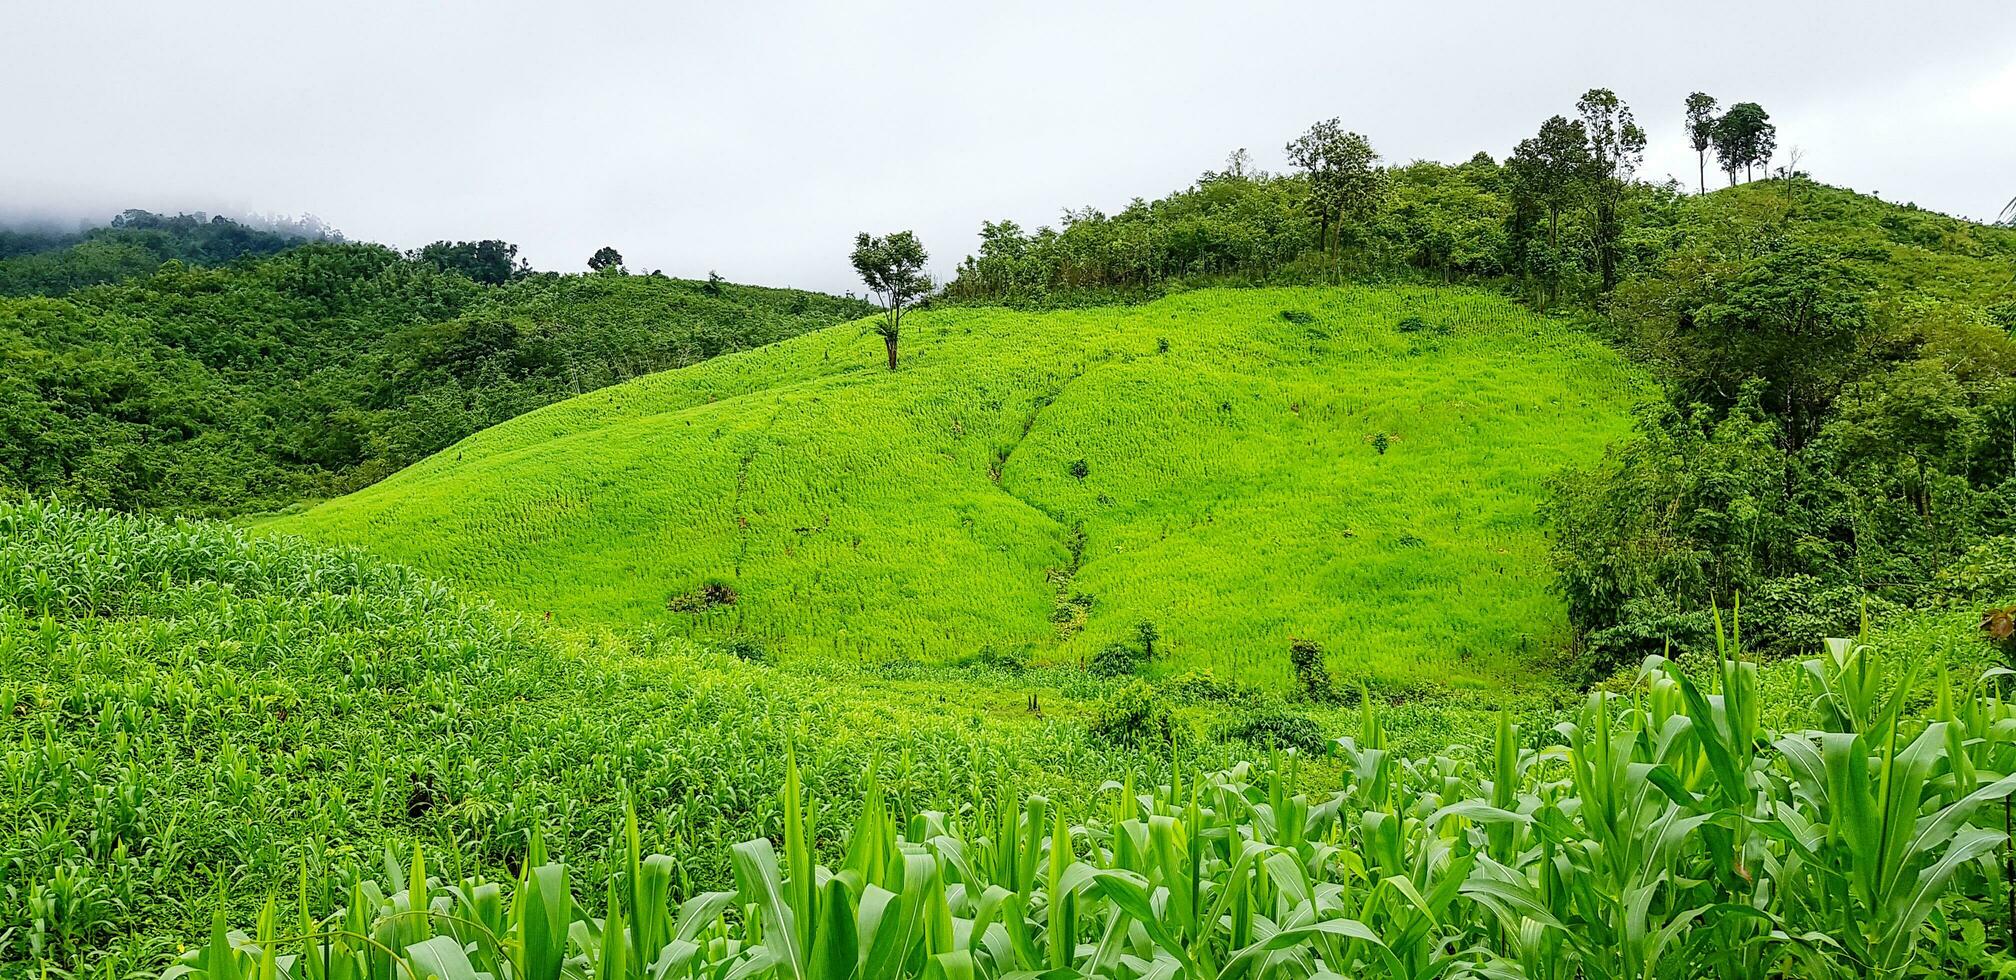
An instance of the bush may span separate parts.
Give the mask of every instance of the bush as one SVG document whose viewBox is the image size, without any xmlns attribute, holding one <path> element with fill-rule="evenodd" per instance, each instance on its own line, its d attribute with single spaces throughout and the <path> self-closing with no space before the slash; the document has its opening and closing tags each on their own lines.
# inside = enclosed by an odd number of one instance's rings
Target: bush
<svg viewBox="0 0 2016 980">
<path fill-rule="evenodd" d="M 1002 671 L 1008 673 L 1022 673 L 1030 667 L 1033 657 L 1030 645 L 1024 644 L 1006 648 L 998 648 L 990 644 L 961 661 L 966 666 Z"/>
<path fill-rule="evenodd" d="M 1220 741 L 1243 741 L 1254 747 L 1292 749 L 1305 755 L 1321 755 L 1327 751 L 1329 743 L 1319 725 L 1311 719 L 1294 714 L 1279 706 L 1273 706 L 1226 725 L 1217 732 Z"/>
<path fill-rule="evenodd" d="M 723 647 L 724 651 L 742 661 L 757 664 L 768 665 L 774 662 L 771 652 L 760 640 L 746 636 L 738 636 L 733 638 Z"/>
<path fill-rule="evenodd" d="M 1956 599 L 1971 602 L 2004 602 L 2016 599 L 2016 536 L 2004 535 L 1988 539 L 1972 548 L 1959 559 L 1940 572 L 1937 581 L 1942 591 Z"/>
<path fill-rule="evenodd" d="M 1097 739 L 1119 746 L 1169 749 L 1183 728 L 1166 700 L 1153 688 L 1144 682 L 1136 680 L 1126 684 L 1100 703 L 1088 728 L 1090 734 Z"/>
<path fill-rule="evenodd" d="M 727 580 L 719 578 L 709 578 L 693 588 L 670 595 L 666 603 L 667 610 L 674 612 L 696 614 L 705 612 L 716 607 L 736 604 L 740 595 Z"/>
<path fill-rule="evenodd" d="M 1089 465 L 1086 459 L 1080 458 L 1071 463 L 1069 467 L 1069 472 L 1072 477 L 1081 481 L 1085 479 L 1089 474 Z"/>
<path fill-rule="evenodd" d="M 1318 703 L 1328 703 L 1335 700 L 1334 686 L 1325 662 L 1321 646 L 1313 641 L 1294 639 L 1291 643 L 1290 657 L 1298 689 L 1307 700 Z"/>
<path fill-rule="evenodd" d="M 1088 672 L 1101 677 L 1116 677 L 1137 675 L 1147 659 L 1141 650 L 1120 642 L 1109 643 L 1094 655 L 1087 665 Z"/>
</svg>

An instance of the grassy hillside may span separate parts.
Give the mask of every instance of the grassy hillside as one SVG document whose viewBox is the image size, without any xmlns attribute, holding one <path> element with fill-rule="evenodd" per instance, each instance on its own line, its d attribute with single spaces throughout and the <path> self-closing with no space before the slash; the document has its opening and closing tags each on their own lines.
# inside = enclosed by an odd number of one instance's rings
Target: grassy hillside
<svg viewBox="0 0 2016 980">
<path fill-rule="evenodd" d="M 1352 288 L 1191 292 L 1143 306 L 1034 314 L 979 308 L 925 311 L 907 322 L 902 371 L 879 369 L 880 345 L 852 324 L 575 398 L 481 433 L 367 490 L 275 523 L 277 529 L 364 547 L 480 589 L 505 605 L 575 623 L 656 623 L 707 641 L 742 639 L 794 658 L 947 660 L 991 649 L 1069 662 L 1154 624 L 1163 671 L 1196 667 L 1273 685 L 1287 682 L 1290 638 L 1319 642 L 1342 677 L 1512 686 L 1565 633 L 1534 511 L 1546 476 L 1560 464 L 1591 459 L 1626 430 L 1634 376 L 1601 344 L 1495 297 L 1465 290 Z"/>
</svg>

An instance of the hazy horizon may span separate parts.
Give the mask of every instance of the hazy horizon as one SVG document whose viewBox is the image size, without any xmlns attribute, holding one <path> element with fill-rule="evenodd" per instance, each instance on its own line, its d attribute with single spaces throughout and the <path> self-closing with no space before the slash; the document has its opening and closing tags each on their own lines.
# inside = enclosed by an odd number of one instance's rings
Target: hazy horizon
<svg viewBox="0 0 2016 980">
<path fill-rule="evenodd" d="M 439 239 L 506 238 L 538 268 L 577 271 L 597 246 L 615 245 L 635 271 L 858 292 L 845 257 L 853 232 L 915 228 L 943 276 L 974 248 L 981 220 L 1053 223 L 1064 207 L 1117 208 L 1180 188 L 1242 146 L 1262 169 L 1283 169 L 1281 145 L 1321 117 L 1367 134 L 1390 163 L 1504 153 L 1590 86 L 1610 87 L 1632 106 L 1651 137 L 1643 177 L 1695 183 L 1695 161 L 1681 130 L 1681 102 L 1690 90 L 1764 105 L 1779 128 L 1780 164 L 1795 146 L 1816 179 L 1974 219 L 1991 220 L 2016 191 L 2016 6 L 1962 2 L 1903 18 L 1887 5 L 1797 3 L 1746 11 L 1738 24 L 1713 9 L 1647 12 L 1573 2 L 1542 16 L 1472 2 L 1403 10 L 1269 2 L 1226 12 L 1203 4 L 1051 5 L 948 11 L 883 2 L 854 7 L 578 7 L 559 14 L 521 5 L 352 5 L 336 13 L 233 3 L 188 10 L 129 3 L 92 8 L 20 5 L 0 63 L 18 142 L 0 161 L 0 215 L 102 221 L 125 207 L 319 217 L 351 238 L 411 248 Z"/>
</svg>

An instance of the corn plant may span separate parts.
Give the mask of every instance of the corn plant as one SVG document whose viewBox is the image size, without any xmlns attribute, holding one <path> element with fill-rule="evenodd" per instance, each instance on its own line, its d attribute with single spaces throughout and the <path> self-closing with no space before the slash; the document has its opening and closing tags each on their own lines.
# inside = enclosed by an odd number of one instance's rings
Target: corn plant
<svg viewBox="0 0 2016 980">
<path fill-rule="evenodd" d="M 1984 929 L 2001 881 L 1993 852 L 2008 841 L 1996 802 L 2015 792 L 2016 714 L 1993 689 L 1993 675 L 1963 690 L 1947 684 L 1928 718 L 1904 710 L 1911 671 L 1862 663 L 1878 655 L 1854 640 L 1833 645 L 1804 671 L 1825 681 L 1808 729 L 1771 734 L 1760 727 L 1761 671 L 1736 654 L 1733 629 L 1721 656 L 1696 671 L 1654 657 L 1629 693 L 1592 693 L 1575 717 L 1542 736 L 1501 717 L 1488 748 L 1410 757 L 1392 752 L 1370 702 L 1358 732 L 1337 742 L 1343 785 L 1319 791 L 1290 753 L 1144 787 L 1131 777 L 1111 783 L 1079 820 L 1047 797 L 1004 789 L 972 808 L 894 817 L 871 767 L 857 816 L 830 866 L 817 860 L 819 817 L 791 760 L 779 796 L 783 833 L 732 847 L 736 888 L 676 898 L 675 857 L 642 853 L 634 810 L 624 820 L 617 868 L 582 891 L 536 839 L 517 879 L 504 885 L 429 876 L 420 858 L 387 866 L 387 886 L 355 881 L 342 908 L 317 915 L 305 886 L 298 923 L 285 930 L 270 906 L 250 934 L 218 929 L 170 972 L 196 980 L 477 980 L 670 980 L 674 978 L 1190 978 L 1202 980 L 1344 977 L 1421 980 L 1464 978 L 1892 977 L 1944 970 Z"/>
</svg>

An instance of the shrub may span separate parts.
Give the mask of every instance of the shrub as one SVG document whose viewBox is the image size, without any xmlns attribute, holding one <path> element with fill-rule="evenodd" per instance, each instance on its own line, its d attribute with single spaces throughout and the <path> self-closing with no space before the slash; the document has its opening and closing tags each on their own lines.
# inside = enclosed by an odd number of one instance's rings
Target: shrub
<svg viewBox="0 0 2016 980">
<path fill-rule="evenodd" d="M 1155 644 L 1160 638 L 1159 630 L 1152 622 L 1142 621 L 1136 625 L 1136 635 L 1141 647 L 1144 659 L 1152 660 L 1155 655 Z"/>
<path fill-rule="evenodd" d="M 1089 474 L 1089 465 L 1086 459 L 1080 458 L 1070 463 L 1069 472 L 1072 477 L 1081 481 L 1085 479 Z"/>
<path fill-rule="evenodd" d="M 728 641 L 723 648 L 725 652 L 745 662 L 767 665 L 774 662 L 771 652 L 760 640 L 747 636 L 736 636 Z"/>
<path fill-rule="evenodd" d="M 1153 687 L 1136 679 L 1126 684 L 1100 703 L 1088 728 L 1093 737 L 1116 745 L 1167 749 L 1172 746 L 1182 726 L 1167 702 Z"/>
<path fill-rule="evenodd" d="M 693 588 L 672 594 L 666 601 L 666 608 L 673 612 L 695 614 L 702 613 L 717 607 L 736 604 L 740 595 L 727 580 L 719 578 L 709 578 Z"/>
<path fill-rule="evenodd" d="M 1009 673 L 1021 673 L 1028 669 L 1032 660 L 1032 652 L 1028 643 L 1006 648 L 999 648 L 989 643 L 962 661 L 967 666 L 1003 671 Z"/>
<path fill-rule="evenodd" d="M 1092 657 L 1087 665 L 1088 672 L 1101 677 L 1116 677 L 1136 675 L 1147 660 L 1141 650 L 1121 642 L 1113 642 L 1101 649 Z"/>
<path fill-rule="evenodd" d="M 2016 599 L 2016 536 L 2005 535 L 1988 539 L 1973 547 L 1960 558 L 1941 571 L 1937 580 L 1942 591 L 1955 598 L 1965 601 L 2003 602 Z"/>
<path fill-rule="evenodd" d="M 1320 726 L 1309 718 L 1294 714 L 1279 706 L 1272 706 L 1221 727 L 1218 732 L 1219 741 L 1242 741 L 1259 748 L 1276 747 L 1293 750 L 1306 755 L 1321 755 L 1327 751 L 1328 743 Z"/>
<path fill-rule="evenodd" d="M 1304 325 L 1315 322 L 1314 316 L 1306 311 L 1296 310 L 1283 310 L 1279 313 L 1282 319 L 1288 322 L 1300 325 Z"/>
<path fill-rule="evenodd" d="M 1320 703 L 1327 703 L 1335 700 L 1334 686 L 1324 658 L 1321 646 L 1313 641 L 1294 638 L 1291 642 L 1290 658 L 1299 692 L 1308 700 Z"/>
</svg>

